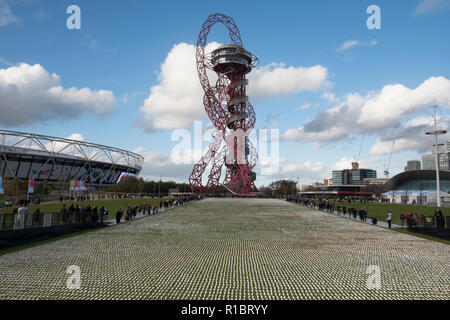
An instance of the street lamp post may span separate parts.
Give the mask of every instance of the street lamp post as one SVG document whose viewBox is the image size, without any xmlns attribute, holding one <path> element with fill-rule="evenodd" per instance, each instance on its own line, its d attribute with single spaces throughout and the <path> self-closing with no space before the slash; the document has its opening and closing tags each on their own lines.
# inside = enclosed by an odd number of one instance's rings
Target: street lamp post
<svg viewBox="0 0 450 320">
<path fill-rule="evenodd" d="M 434 126 L 434 130 L 429 131 L 424 134 L 430 135 L 434 135 L 435 139 L 435 144 L 436 148 L 435 157 L 436 178 L 436 186 L 437 196 L 436 194 L 437 202 L 437 207 L 439 208 L 441 207 L 440 186 L 439 168 L 438 153 L 438 135 L 441 135 L 447 133 L 447 130 L 437 130 L 436 117 L 436 109 L 437 107 L 435 105 Z"/>
</svg>

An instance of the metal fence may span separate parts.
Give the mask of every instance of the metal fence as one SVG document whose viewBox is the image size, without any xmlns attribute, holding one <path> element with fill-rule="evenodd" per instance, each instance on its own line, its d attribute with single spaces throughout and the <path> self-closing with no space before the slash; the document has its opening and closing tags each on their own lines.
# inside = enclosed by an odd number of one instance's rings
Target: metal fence
<svg viewBox="0 0 450 320">
<path fill-rule="evenodd" d="M 101 220 L 100 214 L 78 213 L 62 213 L 58 212 L 58 213 L 10 214 L 0 214 L 0 230 L 17 230 L 31 228 L 43 228 L 61 225 L 76 224 L 92 224 L 107 220 L 108 216 L 106 214 Z"/>
</svg>

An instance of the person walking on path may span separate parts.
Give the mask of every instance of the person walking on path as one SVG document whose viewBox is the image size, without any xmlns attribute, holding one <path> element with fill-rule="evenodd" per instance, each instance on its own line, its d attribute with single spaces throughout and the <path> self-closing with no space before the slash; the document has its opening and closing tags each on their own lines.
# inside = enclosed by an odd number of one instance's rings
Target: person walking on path
<svg viewBox="0 0 450 320">
<path fill-rule="evenodd" d="M 103 222 L 105 214 L 105 209 L 103 205 L 100 209 L 100 218 L 102 225 L 103 223 Z"/>
<path fill-rule="evenodd" d="M 116 216 L 116 223 L 119 224 L 122 217 L 122 208 L 121 208 L 117 211 Z"/>
<path fill-rule="evenodd" d="M 405 216 L 406 215 L 402 214 L 401 213 L 400 218 L 402 224 L 402 228 L 404 226 L 405 218 Z"/>
<path fill-rule="evenodd" d="M 389 228 L 391 228 L 392 214 L 389 210 L 387 216 L 387 220 Z"/>
</svg>

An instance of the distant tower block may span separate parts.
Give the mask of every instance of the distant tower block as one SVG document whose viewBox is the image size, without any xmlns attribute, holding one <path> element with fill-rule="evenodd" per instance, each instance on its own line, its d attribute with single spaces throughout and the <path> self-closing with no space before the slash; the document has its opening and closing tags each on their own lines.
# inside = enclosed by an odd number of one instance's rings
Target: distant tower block
<svg viewBox="0 0 450 320">
<path fill-rule="evenodd" d="M 198 74 L 205 94 L 204 99 L 204 108 L 216 129 L 213 140 L 208 151 L 194 167 L 189 179 L 192 191 L 198 193 L 213 193 L 218 185 L 223 185 L 232 193 L 238 195 L 253 195 L 256 190 L 254 183 L 256 175 L 253 169 L 257 160 L 256 150 L 249 140 L 248 137 L 255 124 L 255 113 L 246 93 L 246 87 L 249 81 L 244 77 L 257 65 L 258 58 L 243 48 L 239 32 L 232 18 L 226 16 L 222 14 L 215 14 L 208 17 L 203 25 L 198 38 L 196 54 Z M 220 46 L 209 54 L 205 53 L 206 40 L 213 25 L 218 22 L 223 23 L 228 29 L 232 44 Z M 206 73 L 207 69 L 214 71 L 218 75 L 218 79 L 214 86 L 210 84 Z M 211 165 L 211 170 L 208 176 L 208 182 L 204 185 L 202 179 L 208 165 Z M 226 168 L 224 180 L 220 182 L 224 163 Z"/>
</svg>

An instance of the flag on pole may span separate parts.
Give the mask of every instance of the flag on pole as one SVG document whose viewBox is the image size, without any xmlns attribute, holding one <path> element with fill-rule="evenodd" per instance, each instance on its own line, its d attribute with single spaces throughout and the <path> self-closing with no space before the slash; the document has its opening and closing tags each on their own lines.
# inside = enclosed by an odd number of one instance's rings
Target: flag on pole
<svg viewBox="0 0 450 320">
<path fill-rule="evenodd" d="M 2 184 L 2 178 L 0 175 L 0 194 L 4 194 L 4 190 Z"/>
<path fill-rule="evenodd" d="M 30 193 L 34 193 L 34 191 L 35 179 L 33 178 L 34 179 L 29 179 L 28 188 L 28 194 Z"/>
</svg>

